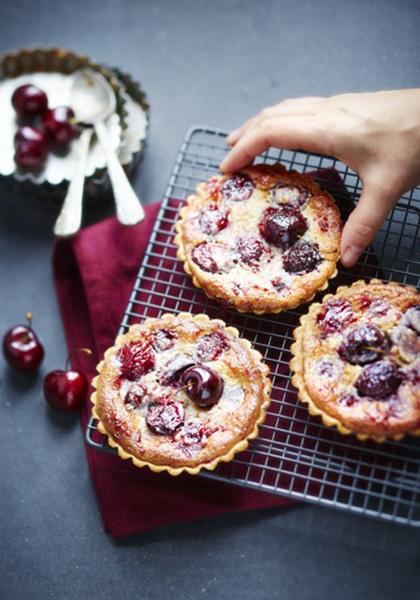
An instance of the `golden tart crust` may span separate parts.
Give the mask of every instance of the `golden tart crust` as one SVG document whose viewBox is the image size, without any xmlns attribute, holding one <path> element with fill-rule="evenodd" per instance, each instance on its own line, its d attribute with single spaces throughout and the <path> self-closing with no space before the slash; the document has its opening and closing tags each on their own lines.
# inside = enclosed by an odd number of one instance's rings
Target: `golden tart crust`
<svg viewBox="0 0 420 600">
<path fill-rule="evenodd" d="M 336 264 L 339 258 L 342 224 L 339 211 L 332 196 L 321 189 L 312 177 L 287 170 L 280 164 L 270 165 L 257 165 L 244 168 L 239 174 L 214 176 L 208 181 L 197 186 L 196 193 L 188 197 L 187 203 L 181 210 L 174 241 L 178 248 L 177 256 L 184 264 L 184 269 L 192 278 L 194 285 L 203 289 L 207 295 L 242 312 L 265 313 L 277 313 L 296 306 L 311 299 L 317 291 L 327 288 L 329 279 L 337 275 Z M 292 243 L 281 246 L 271 243 L 262 233 L 262 223 L 267 210 L 284 209 L 285 204 L 296 209 L 306 222 L 307 230 L 300 233 Z M 285 257 L 302 244 L 310 246 L 319 259 L 318 263 L 308 270 L 292 271 L 285 269 Z M 203 248 L 211 253 L 210 262 L 203 263 L 202 258 L 197 262 L 197 252 L 202 256 Z M 238 180 L 242 185 L 235 191 L 235 184 Z M 306 267 L 310 261 L 304 261 Z"/>
<path fill-rule="evenodd" d="M 307 404 L 311 414 L 320 416 L 326 426 L 336 426 L 342 434 L 355 434 L 359 440 L 371 439 L 381 442 L 391 439 L 400 440 L 405 434 L 420 435 L 420 294 L 413 288 L 373 279 L 369 284 L 359 280 L 350 287 L 340 287 L 335 295 L 330 294 L 324 297 L 323 302 L 312 304 L 307 314 L 301 317 L 301 324 L 294 332 L 295 342 L 291 348 L 293 357 L 290 365 L 293 372 L 292 382 L 298 390 L 299 399 Z M 388 373 L 388 383 L 383 381 L 385 369 Z"/>
<path fill-rule="evenodd" d="M 132 460 L 137 467 L 149 466 L 154 472 L 166 471 L 175 476 L 184 471 L 194 475 L 204 468 L 211 470 L 221 461 L 231 461 L 237 452 L 247 449 L 248 440 L 258 436 L 258 426 L 263 422 L 270 399 L 271 382 L 268 376 L 269 370 L 258 353 L 247 340 L 240 338 L 237 329 L 225 325 L 222 320 L 211 320 L 204 314 L 194 315 L 181 313 L 177 315 L 167 314 L 158 319 L 147 319 L 141 324 L 131 326 L 127 333 L 118 337 L 114 346 L 105 351 L 104 359 L 97 367 L 99 375 L 92 381 L 95 391 L 92 395 L 93 415 L 99 420 L 98 429 L 108 436 L 109 444 L 117 449 L 120 457 Z M 170 377 L 187 366 L 198 363 L 207 366 L 223 378 L 223 392 L 217 403 L 208 408 L 200 408 L 188 396 L 182 386 Z M 151 408 L 164 403 L 166 407 L 175 401 L 178 412 L 182 411 L 183 417 L 173 431 L 166 434 L 158 433 L 149 427 L 146 421 Z M 134 378 L 124 370 L 125 351 L 136 348 L 135 354 L 145 356 L 150 367 L 150 355 L 154 365 L 140 376 L 140 370 Z M 129 393 L 138 391 L 141 386 L 141 397 L 133 404 Z M 144 355 L 145 343 L 148 351 Z"/>
</svg>

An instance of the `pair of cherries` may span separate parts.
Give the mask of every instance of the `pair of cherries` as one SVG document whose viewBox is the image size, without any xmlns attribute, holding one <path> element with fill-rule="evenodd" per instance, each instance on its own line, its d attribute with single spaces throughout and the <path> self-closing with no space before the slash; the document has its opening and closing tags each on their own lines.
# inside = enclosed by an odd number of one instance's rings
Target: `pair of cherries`
<svg viewBox="0 0 420 600">
<path fill-rule="evenodd" d="M 15 147 L 15 161 L 18 167 L 25 169 L 31 169 L 36 170 L 42 168 L 47 158 L 50 144 L 60 148 L 65 148 L 76 135 L 77 130 L 74 124 L 75 115 L 73 110 L 66 106 L 60 106 L 53 108 L 48 108 L 48 98 L 45 92 L 33 84 L 26 84 L 15 89 L 11 99 L 12 105 L 20 119 L 24 124 L 18 129 L 14 139 Z M 40 119 L 41 127 L 34 127 L 34 119 Z"/>
<path fill-rule="evenodd" d="M 82 407 L 88 387 L 88 379 L 82 372 L 70 369 L 67 361 L 66 368 L 62 370 L 55 370 L 50 372 L 45 376 L 43 386 L 45 398 L 53 408 L 67 412 L 77 411 Z M 6 332 L 3 341 L 3 353 L 9 365 L 20 371 L 32 371 L 38 368 L 44 357 L 44 348 L 31 326 L 32 314 L 27 312 L 27 324 L 17 325 Z M 90 353 L 89 349 L 80 349 L 85 352 Z"/>
</svg>

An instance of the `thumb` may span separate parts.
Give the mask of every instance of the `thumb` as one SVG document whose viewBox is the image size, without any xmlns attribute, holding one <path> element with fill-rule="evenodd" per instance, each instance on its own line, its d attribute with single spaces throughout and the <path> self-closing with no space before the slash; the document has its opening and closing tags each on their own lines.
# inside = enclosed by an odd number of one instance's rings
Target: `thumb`
<svg viewBox="0 0 420 600">
<path fill-rule="evenodd" d="M 398 199 L 397 195 L 388 190 L 381 189 L 378 185 L 367 183 L 364 187 L 359 202 L 348 218 L 343 230 L 341 244 L 341 263 L 346 267 L 350 267 L 354 265 L 361 254 L 368 245 L 374 238 L 377 232 L 385 220 L 391 209 Z"/>
</svg>

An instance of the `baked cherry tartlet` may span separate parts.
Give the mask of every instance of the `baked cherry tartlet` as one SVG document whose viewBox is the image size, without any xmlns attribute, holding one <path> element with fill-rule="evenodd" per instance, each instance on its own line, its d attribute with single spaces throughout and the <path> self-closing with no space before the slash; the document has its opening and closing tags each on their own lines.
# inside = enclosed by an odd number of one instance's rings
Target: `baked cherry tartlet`
<svg viewBox="0 0 420 600">
<path fill-rule="evenodd" d="M 361 440 L 372 439 L 380 443 L 390 438 L 399 440 L 406 434 L 420 435 L 420 295 L 414 288 L 373 280 L 369 283 L 358 281 L 350 287 L 340 287 L 335 295 L 327 295 L 321 304 L 313 304 L 306 315 L 301 318 L 301 324 L 294 332 L 296 342 L 292 346 L 292 381 L 298 390 L 300 400 L 308 404 L 310 413 L 321 416 L 325 425 L 337 427 L 342 434 L 354 433 Z"/>
<path fill-rule="evenodd" d="M 236 329 L 227 326 L 220 320 L 211 320 L 204 314 L 194 316 L 188 313 L 176 315 L 166 314 L 158 319 L 148 319 L 141 324 L 131 326 L 127 333 L 118 337 L 115 345 L 105 352 L 104 359 L 97 367 L 99 375 L 92 381 L 96 391 L 92 394 L 93 413 L 99 422 L 98 427 L 122 458 L 131 459 L 137 467 L 149 466 L 153 471 L 167 471 L 174 476 L 184 471 L 195 474 L 203 468 L 213 470 L 220 461 L 231 461 L 235 454 L 248 446 L 248 440 L 257 436 L 259 424 L 263 422 L 268 404 L 271 385 L 267 367 L 248 341 L 240 338 Z"/>
<path fill-rule="evenodd" d="M 262 165 L 246 167 L 238 174 L 214 176 L 208 181 L 197 186 L 196 193 L 188 197 L 186 206 L 181 209 L 174 242 L 178 248 L 178 257 L 184 264 L 185 271 L 191 276 L 195 285 L 202 288 L 207 295 L 242 312 L 265 313 L 276 313 L 310 300 L 318 290 L 325 289 L 329 278 L 336 276 L 342 228 L 340 213 L 331 195 L 321 189 L 315 180 L 308 176 L 286 170 L 282 164 Z"/>
</svg>

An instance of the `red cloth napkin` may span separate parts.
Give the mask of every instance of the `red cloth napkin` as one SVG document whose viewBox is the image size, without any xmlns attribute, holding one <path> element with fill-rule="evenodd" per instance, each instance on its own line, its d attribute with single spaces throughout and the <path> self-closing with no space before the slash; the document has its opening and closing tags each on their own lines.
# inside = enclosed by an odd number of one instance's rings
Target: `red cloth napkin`
<svg viewBox="0 0 420 600">
<path fill-rule="evenodd" d="M 123 227 L 113 217 L 85 229 L 72 239 L 58 241 L 55 246 L 53 259 L 54 277 L 69 353 L 82 346 L 93 349 L 93 358 L 79 353 L 73 357 L 73 368 L 84 370 L 91 378 L 95 373 L 95 366 L 108 346 L 112 345 L 132 288 L 159 206 L 157 202 L 146 207 L 146 219 L 140 224 L 132 228 Z M 113 537 L 120 537 L 166 524 L 206 517 L 229 511 L 265 508 L 287 504 L 291 501 L 285 498 L 188 475 L 175 478 L 165 474 L 154 474 L 147 468 L 139 469 L 115 456 L 87 447 L 87 460 L 102 514 L 105 528 Z M 90 402 L 87 402 L 81 416 L 81 424 L 84 431 L 90 416 Z"/>
</svg>

